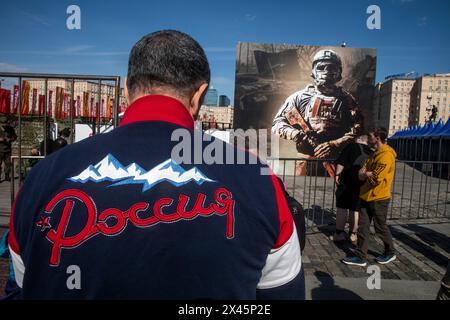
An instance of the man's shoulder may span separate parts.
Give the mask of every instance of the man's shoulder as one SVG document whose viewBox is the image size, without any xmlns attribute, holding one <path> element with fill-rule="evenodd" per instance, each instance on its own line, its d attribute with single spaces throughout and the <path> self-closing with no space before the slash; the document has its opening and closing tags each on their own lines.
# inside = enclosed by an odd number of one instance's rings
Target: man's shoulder
<svg viewBox="0 0 450 320">
<path fill-rule="evenodd" d="M 305 98 L 309 98 L 317 94 L 317 92 L 314 86 L 315 85 L 309 84 L 304 88 L 295 92 L 288 96 L 287 100 L 300 100 Z"/>
</svg>

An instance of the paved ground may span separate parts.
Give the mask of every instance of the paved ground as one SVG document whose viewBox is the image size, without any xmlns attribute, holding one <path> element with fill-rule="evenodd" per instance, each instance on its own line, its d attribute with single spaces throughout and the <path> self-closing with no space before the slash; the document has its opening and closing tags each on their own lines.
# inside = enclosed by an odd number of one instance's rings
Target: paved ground
<svg viewBox="0 0 450 320">
<path fill-rule="evenodd" d="M 440 281 L 444 275 L 450 255 L 450 219 L 430 219 L 428 220 L 410 221 L 406 223 L 389 221 L 394 239 L 395 248 L 397 252 L 397 260 L 387 265 L 380 266 L 383 279 L 394 280 L 407 280 Z M 306 275 L 313 275 L 318 272 L 335 277 L 367 278 L 366 269 L 360 267 L 343 265 L 340 261 L 347 254 L 351 254 L 351 245 L 346 243 L 336 244 L 327 238 L 334 231 L 334 226 L 326 226 L 319 228 L 314 228 L 307 236 L 307 243 L 303 257 Z M 369 264 L 375 264 L 374 259 L 378 254 L 382 253 L 382 243 L 378 238 L 372 237 L 369 247 Z"/>
<path fill-rule="evenodd" d="M 395 221 L 390 223 L 398 256 L 397 260 L 388 265 L 381 265 L 381 289 L 369 290 L 366 285 L 369 275 L 366 268 L 344 265 L 339 261 L 350 251 L 351 245 L 345 243 L 337 245 L 328 239 L 334 229 L 333 225 L 310 229 L 307 234 L 307 241 L 303 258 L 306 278 L 307 298 L 316 300 L 323 299 L 435 299 L 439 284 L 443 276 L 450 257 L 450 219 L 441 219 L 413 220 L 407 222 Z M 374 237 L 371 241 L 369 248 L 369 257 L 374 265 L 373 259 L 382 249 L 381 242 Z M 7 261 L 0 258 L 0 293 L 3 293 L 3 288 L 8 274 Z M 0 227 L 0 236 L 7 230 Z"/>
</svg>

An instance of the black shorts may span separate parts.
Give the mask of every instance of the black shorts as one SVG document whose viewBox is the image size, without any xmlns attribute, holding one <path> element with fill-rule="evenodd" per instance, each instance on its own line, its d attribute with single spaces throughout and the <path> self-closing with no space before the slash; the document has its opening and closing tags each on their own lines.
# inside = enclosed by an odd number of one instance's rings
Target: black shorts
<svg viewBox="0 0 450 320">
<path fill-rule="evenodd" d="M 354 211 L 360 211 L 361 205 L 361 201 L 359 196 L 360 194 L 360 190 L 359 183 L 351 184 L 344 184 L 342 183 L 337 186 L 336 193 L 336 205 L 338 208 L 347 209 Z"/>
</svg>

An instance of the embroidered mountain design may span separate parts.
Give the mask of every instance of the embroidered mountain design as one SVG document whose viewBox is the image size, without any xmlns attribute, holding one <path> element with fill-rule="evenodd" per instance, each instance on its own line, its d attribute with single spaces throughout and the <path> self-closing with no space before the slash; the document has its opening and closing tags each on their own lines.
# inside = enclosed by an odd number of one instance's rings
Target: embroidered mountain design
<svg viewBox="0 0 450 320">
<path fill-rule="evenodd" d="M 119 162 L 113 155 L 109 154 L 95 165 L 90 165 L 78 175 L 67 179 L 73 182 L 83 183 L 92 182 L 97 183 L 107 181 L 116 182 L 108 187 L 113 187 L 121 185 L 134 184 L 143 184 L 142 193 L 156 185 L 164 181 L 168 182 L 177 187 L 184 185 L 191 182 L 196 182 L 199 186 L 205 182 L 216 182 L 205 175 L 196 167 L 186 170 L 170 158 L 152 168 L 148 171 L 145 170 L 136 163 L 132 163 L 126 167 Z"/>
</svg>

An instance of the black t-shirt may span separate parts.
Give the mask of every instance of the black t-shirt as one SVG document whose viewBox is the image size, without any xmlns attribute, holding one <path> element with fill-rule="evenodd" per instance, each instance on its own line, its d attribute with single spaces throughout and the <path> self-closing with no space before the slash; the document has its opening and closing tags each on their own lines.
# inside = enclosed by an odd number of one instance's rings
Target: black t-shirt
<svg viewBox="0 0 450 320">
<path fill-rule="evenodd" d="M 344 184 L 356 184 L 358 187 L 361 183 L 358 177 L 358 172 L 364 164 L 365 161 L 372 152 L 372 150 L 366 145 L 353 142 L 345 147 L 341 152 L 335 164 L 341 164 L 344 168 L 340 176 L 340 182 Z"/>
</svg>

